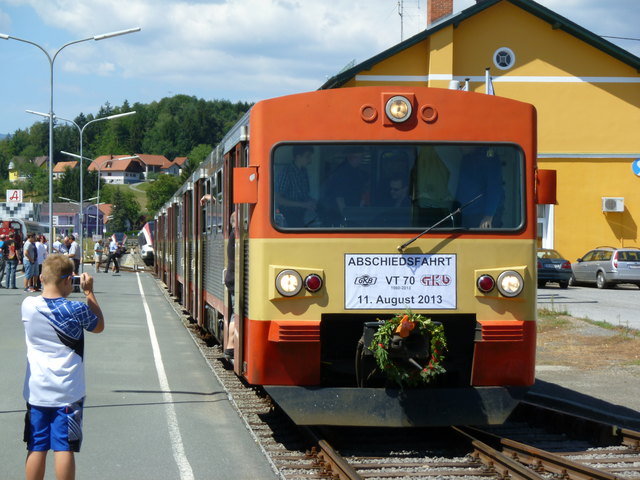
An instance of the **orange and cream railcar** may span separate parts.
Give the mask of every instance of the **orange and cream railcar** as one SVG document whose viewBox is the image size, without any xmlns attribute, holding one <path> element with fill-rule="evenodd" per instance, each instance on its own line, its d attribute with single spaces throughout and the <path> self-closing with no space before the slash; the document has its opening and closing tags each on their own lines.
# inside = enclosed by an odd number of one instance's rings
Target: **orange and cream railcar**
<svg viewBox="0 0 640 480">
<path fill-rule="evenodd" d="M 509 415 L 523 391 L 534 382 L 536 326 L 536 200 L 547 176 L 539 175 L 536 166 L 536 112 L 532 105 L 484 94 L 420 87 L 386 86 L 317 91 L 259 102 L 237 123 L 198 170 L 157 215 L 157 274 L 195 320 L 234 352 L 234 370 L 251 384 L 263 385 L 275 401 L 299 424 L 386 425 L 434 425 L 500 423 Z M 361 338 L 370 338 L 375 322 L 409 310 L 443 324 L 447 345 L 444 374 L 421 388 L 398 388 L 377 371 Z M 230 261 L 225 253 L 235 215 L 235 287 L 232 293 L 222 282 Z"/>
</svg>

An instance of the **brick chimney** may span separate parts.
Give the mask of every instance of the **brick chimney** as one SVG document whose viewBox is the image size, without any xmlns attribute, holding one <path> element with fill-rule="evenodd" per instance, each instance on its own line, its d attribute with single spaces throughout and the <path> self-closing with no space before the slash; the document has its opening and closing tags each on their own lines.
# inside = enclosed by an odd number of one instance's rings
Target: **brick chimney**
<svg viewBox="0 0 640 480">
<path fill-rule="evenodd" d="M 433 23 L 443 17 L 449 15 L 453 13 L 453 0 L 427 0 L 427 27 Z"/>
</svg>

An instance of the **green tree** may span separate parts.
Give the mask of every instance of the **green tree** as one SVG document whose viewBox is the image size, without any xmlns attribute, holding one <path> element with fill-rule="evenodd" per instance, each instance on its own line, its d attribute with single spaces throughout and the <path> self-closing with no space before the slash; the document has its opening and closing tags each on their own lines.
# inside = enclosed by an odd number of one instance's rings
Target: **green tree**
<svg viewBox="0 0 640 480">
<path fill-rule="evenodd" d="M 57 196 L 63 196 L 78 201 L 80 196 L 80 168 L 67 168 L 61 178 L 56 181 L 54 187 L 54 194 Z M 83 199 L 87 199 L 96 195 L 97 191 L 98 173 L 95 171 L 88 172 L 87 167 L 87 162 L 83 162 Z"/>
<path fill-rule="evenodd" d="M 171 175 L 160 175 L 159 178 L 150 185 L 146 193 L 147 197 L 147 209 L 152 214 L 158 211 L 171 197 L 176 191 L 182 183 L 179 178 Z"/>
<path fill-rule="evenodd" d="M 201 144 L 196 147 L 192 149 L 187 158 L 187 161 L 182 165 L 180 178 L 181 182 L 185 182 L 191 175 L 207 157 L 211 152 L 213 148 L 209 145 Z"/>
<path fill-rule="evenodd" d="M 126 186 L 118 185 L 106 185 L 101 192 L 101 202 L 112 204 L 112 218 L 108 224 L 108 229 L 112 232 L 119 232 L 131 229 L 136 229 L 141 225 L 138 225 L 140 217 L 140 206 L 136 199 L 134 194 Z"/>
<path fill-rule="evenodd" d="M 124 207 L 124 201 L 122 193 L 118 188 L 114 193 L 112 201 L 113 208 L 112 209 L 112 217 L 109 223 L 109 229 L 114 232 L 123 232 L 127 230 L 129 226 L 127 220 L 126 210 Z"/>
</svg>

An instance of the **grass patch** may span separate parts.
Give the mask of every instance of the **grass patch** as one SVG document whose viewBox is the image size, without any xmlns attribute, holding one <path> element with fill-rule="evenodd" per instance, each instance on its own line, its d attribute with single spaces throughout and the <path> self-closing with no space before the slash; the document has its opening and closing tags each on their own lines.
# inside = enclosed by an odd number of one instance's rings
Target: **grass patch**
<svg viewBox="0 0 640 480">
<path fill-rule="evenodd" d="M 630 328 L 627 326 L 618 325 L 618 326 L 612 324 L 604 321 L 597 321 L 586 318 L 587 319 L 580 319 L 587 323 L 604 329 L 616 332 L 623 337 L 631 337 L 640 338 L 640 331 L 635 329 Z"/>
<path fill-rule="evenodd" d="M 130 184 L 109 184 L 109 187 L 115 188 L 132 192 L 136 200 L 141 208 L 141 212 L 147 211 L 147 199 L 146 192 L 150 186 L 150 182 L 144 182 L 142 183 L 133 185 L 134 189 Z"/>
<path fill-rule="evenodd" d="M 537 329 L 538 333 L 556 329 L 566 328 L 570 328 L 572 324 L 567 313 L 565 312 L 560 312 L 544 308 L 538 310 L 538 318 Z"/>
</svg>

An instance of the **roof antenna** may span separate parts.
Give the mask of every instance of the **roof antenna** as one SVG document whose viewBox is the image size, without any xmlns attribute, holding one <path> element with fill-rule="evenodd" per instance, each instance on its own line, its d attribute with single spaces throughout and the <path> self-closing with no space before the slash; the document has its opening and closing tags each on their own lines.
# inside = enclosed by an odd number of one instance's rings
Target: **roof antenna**
<svg viewBox="0 0 640 480">
<path fill-rule="evenodd" d="M 398 0 L 398 13 L 400 17 L 401 23 L 401 43 L 403 40 L 403 31 L 404 9 L 403 5 L 404 1 L 402 0 Z"/>
</svg>

